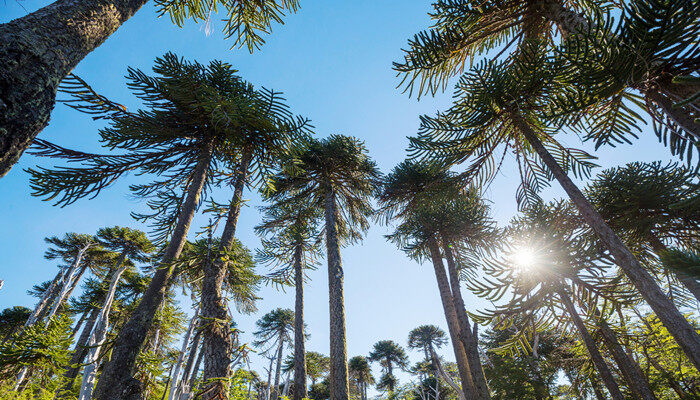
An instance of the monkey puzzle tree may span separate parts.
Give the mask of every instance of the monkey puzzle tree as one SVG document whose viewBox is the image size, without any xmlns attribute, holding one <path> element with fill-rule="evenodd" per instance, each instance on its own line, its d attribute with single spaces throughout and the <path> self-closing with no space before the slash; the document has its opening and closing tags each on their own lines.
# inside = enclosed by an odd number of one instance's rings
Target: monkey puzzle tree
<svg viewBox="0 0 700 400">
<path fill-rule="evenodd" d="M 318 380 L 323 378 L 330 370 L 330 361 L 329 357 L 317 352 L 310 351 L 306 353 L 306 364 L 307 374 L 311 381 L 312 387 L 317 384 Z"/>
<path fill-rule="evenodd" d="M 367 358 L 363 356 L 356 356 L 351 358 L 350 358 L 348 366 L 350 380 L 355 384 L 361 400 L 368 400 L 367 389 L 369 385 L 374 384 L 375 381 Z"/>
<path fill-rule="evenodd" d="M 481 183 L 492 180 L 499 170 L 500 160 L 510 152 L 514 155 L 521 177 L 521 184 L 517 191 L 518 203 L 527 206 L 538 201 L 537 192 L 551 180 L 556 179 L 579 211 L 583 219 L 593 230 L 604 247 L 612 256 L 630 281 L 673 334 L 679 344 L 695 364 L 700 366 L 700 337 L 654 280 L 586 198 L 566 172 L 571 170 L 575 176 L 587 176 L 592 157 L 584 152 L 563 146 L 555 137 L 560 131 L 560 122 L 553 115 L 566 112 L 569 105 L 568 101 L 562 101 L 560 93 L 577 89 L 556 79 L 557 66 L 542 53 L 539 43 L 530 42 L 521 49 L 520 56 L 512 62 L 484 61 L 461 77 L 457 86 L 454 103 L 448 111 L 435 117 L 422 117 L 419 135 L 411 139 L 412 155 L 448 166 L 470 161 L 463 176 Z"/>
<path fill-rule="evenodd" d="M 256 322 L 257 329 L 254 333 L 257 338 L 256 345 L 261 346 L 270 345 L 269 349 L 276 347 L 275 354 L 275 359 L 277 363 L 275 373 L 274 386 L 271 388 L 272 400 L 276 400 L 280 395 L 278 391 L 283 358 L 283 350 L 285 345 L 289 345 L 293 340 L 292 336 L 295 327 L 294 322 L 294 312 L 291 310 L 278 308 L 266 314 L 262 318 Z"/>
<path fill-rule="evenodd" d="M 464 393 L 445 370 L 438 354 L 435 349 L 440 348 L 449 342 L 444 331 L 435 325 L 422 325 L 410 331 L 408 339 L 408 347 L 412 349 L 418 349 L 424 351 L 425 360 L 431 364 L 434 375 L 438 376 L 444 380 L 457 394 L 461 400 L 465 400 Z"/>
<path fill-rule="evenodd" d="M 301 400 L 308 397 L 306 382 L 307 382 L 304 318 L 304 286 L 305 270 L 315 268 L 315 259 L 319 254 L 320 234 L 318 226 L 321 215 L 321 209 L 309 208 L 304 204 L 296 204 L 279 201 L 263 208 L 264 215 L 262 223 L 256 227 L 256 231 L 267 238 L 262 240 L 262 249 L 257 256 L 264 262 L 277 267 L 274 273 L 274 277 L 286 283 L 291 281 L 295 287 L 294 354 L 294 387 L 293 400 Z"/>
<path fill-rule="evenodd" d="M 366 148 L 362 142 L 354 138 L 340 135 L 333 135 L 322 140 L 309 139 L 307 146 L 292 159 L 296 169 L 278 174 L 272 179 L 273 194 L 270 200 L 304 204 L 313 209 L 323 209 L 328 268 L 329 286 L 331 367 L 330 376 L 330 391 L 332 400 L 348 400 L 349 390 L 343 285 L 343 271 L 340 253 L 340 248 L 344 245 L 358 241 L 369 225 L 368 218 L 372 213 L 371 198 L 377 184 L 380 174 L 374 162 L 369 158 Z"/>
<path fill-rule="evenodd" d="M 632 250 L 648 263 L 654 263 L 653 253 L 660 258 L 669 250 L 668 246 L 685 251 L 692 251 L 700 239 L 700 205 L 687 201 L 700 193 L 697 176 L 694 171 L 670 163 L 664 166 L 659 162 L 652 163 L 631 163 L 624 166 L 602 171 L 587 187 L 585 193 L 614 231 L 618 232 Z M 700 302 L 700 283 L 697 278 L 687 274 L 676 272 L 676 277 L 695 298 Z"/>
<path fill-rule="evenodd" d="M 25 16 L 0 25 L 0 178 L 6 174 L 30 145 L 39 132 L 47 125 L 53 108 L 59 83 L 89 54 L 102 43 L 145 4 L 148 0 L 114 0 L 78 2 L 71 0 L 60 0 Z M 177 2 L 169 0 L 155 0 L 158 16 L 168 14 L 172 22 L 182 27 L 186 19 L 197 21 L 208 21 L 219 8 L 226 13 L 224 35 L 235 39 L 234 45 L 246 45 L 251 52 L 264 43 L 260 33 L 268 33 L 273 23 L 281 23 L 285 13 L 297 11 L 299 5 L 297 0 L 252 1 L 246 0 L 236 2 L 191 0 Z"/>
<path fill-rule="evenodd" d="M 384 374 L 380 380 L 378 387 L 387 389 L 393 393 L 398 382 L 393 373 L 394 365 L 403 370 L 407 368 L 408 362 L 408 358 L 403 348 L 392 340 L 382 340 L 374 344 L 373 350 L 369 353 L 368 361 L 379 362 L 382 367 Z"/>
<path fill-rule="evenodd" d="M 216 177 L 220 176 L 219 165 L 234 162 L 236 155 L 231 153 L 232 140 L 247 116 L 239 114 L 250 102 L 252 88 L 240 78 L 229 64 L 214 60 L 207 65 L 186 61 L 170 53 L 156 60 L 154 70 L 157 76 L 151 77 L 136 69 L 128 69 L 129 86 L 144 103 L 145 109 L 131 112 L 99 95 L 78 79 L 71 91 L 75 97 L 72 107 L 109 120 L 111 125 L 100 131 L 103 143 L 110 148 L 124 150 L 123 154 L 98 155 L 68 150 L 44 141 L 36 141 L 38 154 L 80 162 L 84 166 L 58 168 L 54 170 L 42 168 L 30 170 L 34 195 L 58 199 L 57 204 L 66 205 L 86 196 L 95 196 L 103 189 L 128 172 L 159 176 L 151 182 L 130 186 L 135 196 L 150 198 L 148 204 L 154 214 L 133 214 L 138 220 L 152 221 L 158 243 L 167 242 L 148 289 L 116 339 L 111 358 L 107 364 L 96 387 L 95 397 L 102 400 L 140 391 L 137 381 L 132 380 L 134 363 L 155 315 L 168 289 L 173 271 L 172 262 L 178 258 L 185 243 L 190 224 L 199 205 Z M 261 95 L 274 96 L 272 92 L 266 91 Z"/>
</svg>

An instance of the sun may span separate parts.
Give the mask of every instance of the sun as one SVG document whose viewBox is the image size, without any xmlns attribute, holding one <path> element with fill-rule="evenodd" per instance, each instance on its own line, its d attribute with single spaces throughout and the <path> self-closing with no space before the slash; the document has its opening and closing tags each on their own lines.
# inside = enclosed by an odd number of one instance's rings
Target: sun
<svg viewBox="0 0 700 400">
<path fill-rule="evenodd" d="M 526 247 L 521 247 L 512 253 L 512 260 L 516 265 L 519 269 L 528 270 L 533 268 L 537 262 L 537 258 L 536 254 L 532 248 Z"/>
</svg>

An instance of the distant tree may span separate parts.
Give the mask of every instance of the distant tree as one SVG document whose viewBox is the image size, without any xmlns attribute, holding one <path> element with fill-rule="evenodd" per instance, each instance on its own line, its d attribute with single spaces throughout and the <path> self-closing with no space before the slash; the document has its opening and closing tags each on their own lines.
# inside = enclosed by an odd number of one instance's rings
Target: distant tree
<svg viewBox="0 0 700 400">
<path fill-rule="evenodd" d="M 13 334 L 24 326 L 31 313 L 31 310 L 22 306 L 15 306 L 10 308 L 6 308 L 0 312 L 0 335 L 2 339 L 0 343 L 5 343 L 10 337 Z"/>
<path fill-rule="evenodd" d="M 422 325 L 410 331 L 408 339 L 408 348 L 422 350 L 424 354 L 426 362 L 430 363 L 433 376 L 442 378 L 458 395 L 460 399 L 464 400 L 464 394 L 462 390 L 445 370 L 439 356 L 436 351 L 436 348 L 440 348 L 449 342 L 444 331 L 438 327 L 433 325 Z"/>
<path fill-rule="evenodd" d="M 275 348 L 274 357 L 276 364 L 274 383 L 271 389 L 271 399 L 276 400 L 280 396 L 279 389 L 283 358 L 283 351 L 285 346 L 289 346 L 293 341 L 294 327 L 294 312 L 290 310 L 278 308 L 269 312 L 256 322 L 257 329 L 254 333 L 258 340 L 254 343 L 258 346 L 270 346 L 268 350 Z"/>
<path fill-rule="evenodd" d="M 310 351 L 306 353 L 307 375 L 311 380 L 312 386 L 316 385 L 318 381 L 324 378 L 329 373 L 330 369 L 330 359 L 329 357 L 317 352 Z M 310 397 L 314 399 L 314 397 Z"/>
<path fill-rule="evenodd" d="M 393 392 L 398 381 L 393 373 L 394 365 L 405 371 L 408 365 L 408 358 L 403 348 L 392 340 L 383 340 L 374 344 L 373 350 L 369 353 L 368 361 L 379 362 L 382 367 L 384 374 L 379 380 L 378 387 L 382 389 L 388 389 L 389 392 Z"/>
<path fill-rule="evenodd" d="M 348 367 L 349 373 L 350 381 L 354 383 L 361 400 L 368 400 L 367 390 L 368 386 L 374 384 L 375 380 L 372 374 L 371 368 L 367 358 L 363 356 L 357 356 L 350 358 Z"/>
</svg>

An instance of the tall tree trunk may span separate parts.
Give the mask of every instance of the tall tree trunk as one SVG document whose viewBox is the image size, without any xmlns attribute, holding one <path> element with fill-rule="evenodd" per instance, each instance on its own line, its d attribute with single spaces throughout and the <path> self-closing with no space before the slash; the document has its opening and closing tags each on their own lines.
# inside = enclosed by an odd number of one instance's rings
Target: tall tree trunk
<svg viewBox="0 0 700 400">
<path fill-rule="evenodd" d="M 252 156 L 251 150 L 244 151 L 234 184 L 234 193 L 230 204 L 225 226 L 219 244 L 219 253 L 207 260 L 204 270 L 204 278 L 202 284 L 202 299 L 203 337 L 202 350 L 204 354 L 204 374 L 203 379 L 206 385 L 201 396 L 203 400 L 224 398 L 228 395 L 231 358 L 233 348 L 230 324 L 227 308 L 222 295 L 222 287 L 227 274 L 227 262 L 220 254 L 230 250 L 234 242 L 236 227 L 242 205 L 242 197 Z"/>
<path fill-rule="evenodd" d="M 700 282 L 692 276 L 684 273 L 680 271 L 673 271 L 677 278 L 688 290 L 696 299 L 700 303 Z M 649 234 L 649 242 L 657 256 L 668 251 L 667 247 L 655 234 Z"/>
<path fill-rule="evenodd" d="M 124 263 L 127 254 L 123 251 L 117 267 L 112 276 L 108 291 L 107 293 L 93 333 L 88 343 L 89 350 L 84 370 L 82 383 L 78 400 L 91 400 L 96 375 L 97 363 L 100 354 L 101 348 L 106 339 L 109 326 L 109 315 L 116 292 L 119 281 L 123 273 L 127 267 Z"/>
<path fill-rule="evenodd" d="M 93 246 L 93 243 L 89 243 L 79 250 L 69 270 L 66 274 L 65 282 L 61 287 L 56 298 L 53 303 L 46 317 L 45 326 L 48 326 L 51 318 L 55 315 L 59 308 L 67 299 L 85 270 L 87 265 L 83 264 L 81 267 L 81 263 L 86 251 Z"/>
<path fill-rule="evenodd" d="M 294 381 L 293 396 L 292 400 L 302 400 L 308 397 L 306 381 L 307 382 L 305 339 L 304 324 L 304 273 L 302 261 L 303 255 L 302 245 L 298 244 L 295 249 L 294 260 L 295 304 L 295 315 L 294 362 Z"/>
<path fill-rule="evenodd" d="M 465 396 L 462 390 L 446 372 L 443 367 L 437 354 L 431 346 L 429 349 L 431 359 L 439 376 L 456 392 L 460 400 L 466 400 Z"/>
<path fill-rule="evenodd" d="M 269 357 L 270 362 L 268 372 L 267 385 L 266 396 L 266 400 L 271 400 L 271 394 L 272 380 L 273 362 L 275 359 L 274 355 Z"/>
<path fill-rule="evenodd" d="M 53 108 L 59 83 L 83 58 L 100 45 L 141 7 L 148 0 L 59 0 L 32 13 L 0 26 L 0 178 L 8 172 L 37 135 L 48 123 Z"/>
<path fill-rule="evenodd" d="M 39 301 L 25 323 L 21 331 L 25 328 L 32 325 L 43 317 L 47 311 L 50 304 L 54 301 L 60 286 L 64 281 L 70 268 L 60 268 L 49 287 Z"/>
<path fill-rule="evenodd" d="M 602 317 L 598 316 L 598 323 L 600 331 L 606 346 L 621 371 L 623 377 L 626 381 L 630 390 L 640 399 L 645 400 L 658 400 L 654 394 L 645 378 L 641 369 L 637 362 L 630 357 L 624 350 L 619 342 L 615 333 L 608 324 Z"/>
<path fill-rule="evenodd" d="M 203 357 L 203 353 L 200 347 L 197 358 L 188 381 L 191 391 L 194 391 L 195 386 L 198 375 Z"/>
<path fill-rule="evenodd" d="M 147 289 L 130 318 L 120 330 L 113 347 L 111 359 L 107 364 L 96 386 L 94 397 L 98 400 L 107 400 L 124 399 L 140 391 L 140 382 L 132 377 L 136 358 L 145 340 L 155 314 L 163 302 L 169 287 L 172 270 L 171 262 L 178 258 L 186 241 L 186 237 L 206 181 L 208 168 L 212 157 L 213 143 L 209 142 L 201 153 L 190 182 L 185 200 L 180 210 L 175 228 L 161 260 L 161 266 L 154 275 Z"/>
<path fill-rule="evenodd" d="M 466 311 L 466 307 L 461 292 L 459 276 L 450 243 L 447 239 L 443 237 L 442 243 L 447 262 L 449 279 L 458 322 L 460 326 L 460 338 L 464 345 L 471 374 L 474 382 L 475 388 L 480 399 L 490 399 L 490 393 L 481 361 L 478 346 L 478 329 L 476 324 L 474 325 L 473 332 Z"/>
<path fill-rule="evenodd" d="M 598 373 L 613 399 L 614 400 L 625 400 L 610 370 L 597 347 L 593 339 L 584 324 L 563 286 L 559 286 L 556 290 L 579 334 L 589 354 Z"/>
<path fill-rule="evenodd" d="M 349 400 L 349 388 L 346 335 L 343 283 L 343 271 L 337 229 L 338 213 L 334 189 L 330 189 L 325 200 L 325 223 L 329 288 L 330 332 L 330 400 Z"/>
<path fill-rule="evenodd" d="M 520 116 L 514 115 L 510 118 L 543 161 L 568 195 L 586 222 L 595 232 L 630 281 L 637 289 L 694 365 L 700 370 L 700 336 L 669 299 L 650 275 L 611 229 L 597 211 L 588 201 L 562 168 L 547 150 L 530 126 Z"/>
<path fill-rule="evenodd" d="M 171 381 L 171 389 L 168 395 L 168 400 L 179 399 L 179 392 L 181 376 L 181 370 L 183 366 L 185 357 L 187 353 L 187 349 L 189 348 L 192 335 L 199 323 L 199 314 L 200 308 L 198 305 L 194 314 L 190 321 L 188 329 L 183 339 L 182 347 L 175 364 Z"/>
<path fill-rule="evenodd" d="M 81 315 L 79 319 L 74 326 L 71 332 L 70 339 L 73 340 L 80 330 L 88 317 L 92 310 L 89 309 L 84 311 Z"/>
<path fill-rule="evenodd" d="M 477 394 L 467 359 L 465 348 L 459 336 L 460 329 L 449 283 L 445 270 L 437 240 L 431 237 L 428 242 L 432 262 L 435 270 L 436 278 L 451 341 L 462 384 L 462 390 L 466 399 L 471 400 L 478 399 Z"/>
<path fill-rule="evenodd" d="M 272 395 L 271 400 L 276 400 L 280 397 L 279 390 L 280 379 L 281 373 L 283 354 L 284 342 L 285 344 L 284 337 L 280 336 L 276 359 L 276 365 L 275 374 L 274 385 L 271 391 Z"/>
<path fill-rule="evenodd" d="M 183 371 L 183 377 L 180 382 L 180 392 L 183 393 L 187 392 L 191 392 L 190 377 L 192 373 L 192 369 L 194 365 L 196 358 L 201 352 L 198 351 L 201 339 L 201 331 L 198 330 L 195 334 L 190 347 L 188 358 Z"/>
<path fill-rule="evenodd" d="M 57 392 L 57 398 L 61 398 L 71 391 L 74 382 L 80 371 L 83 361 L 87 355 L 88 351 L 88 342 L 91 336 L 92 331 L 100 311 L 99 307 L 92 307 L 92 309 L 89 313 L 89 316 L 71 356 L 69 367 L 64 374 L 63 379 L 65 383 Z"/>
</svg>

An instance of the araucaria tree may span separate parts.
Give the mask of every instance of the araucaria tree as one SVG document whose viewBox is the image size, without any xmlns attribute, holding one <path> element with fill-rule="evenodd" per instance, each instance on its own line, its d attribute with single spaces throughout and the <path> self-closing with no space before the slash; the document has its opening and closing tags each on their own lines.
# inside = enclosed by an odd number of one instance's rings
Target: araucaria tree
<svg viewBox="0 0 700 400">
<path fill-rule="evenodd" d="M 398 381 L 393 372 L 395 366 L 403 370 L 407 369 L 408 363 L 408 358 L 403 348 L 392 340 L 383 340 L 374 344 L 373 349 L 369 355 L 368 360 L 380 363 L 384 374 L 380 379 L 378 386 L 379 389 L 385 389 L 392 393 L 394 392 Z"/>
<path fill-rule="evenodd" d="M 441 347 L 447 344 L 448 340 L 444 331 L 435 325 L 422 325 L 410 331 L 408 339 L 408 347 L 412 349 L 423 350 L 425 361 L 430 363 L 434 376 L 442 379 L 453 389 L 457 392 L 458 396 L 461 400 L 465 400 L 464 394 L 462 390 L 454 381 L 445 370 L 436 349 Z"/>
<path fill-rule="evenodd" d="M 296 165 L 294 169 L 279 174 L 273 178 L 271 186 L 275 189 L 272 200 L 301 204 L 324 210 L 325 234 L 329 282 L 330 330 L 330 391 L 332 400 L 347 400 L 349 387 L 348 375 L 344 296 L 343 291 L 343 270 L 340 253 L 340 248 L 344 245 L 360 240 L 369 223 L 368 219 L 372 212 L 370 201 L 380 176 L 375 164 L 369 157 L 363 143 L 354 138 L 340 135 L 333 135 L 323 140 L 309 140 L 307 147 L 301 150 L 292 161 Z"/>
<path fill-rule="evenodd" d="M 357 356 L 350 358 L 348 366 L 350 381 L 354 383 L 361 400 L 368 400 L 368 394 L 367 389 L 369 385 L 374 384 L 375 380 L 372 373 L 367 357 L 361 356 Z"/>
<path fill-rule="evenodd" d="M 133 214 L 137 220 L 152 221 L 158 242 L 167 242 L 156 271 L 138 306 L 117 336 L 110 361 L 106 365 L 95 389 L 97 399 L 126 398 L 141 391 L 138 382 L 132 379 L 136 357 L 143 344 L 154 317 L 168 291 L 173 271 L 173 262 L 180 256 L 194 214 L 213 182 L 224 173 L 219 167 L 232 164 L 238 155 L 232 152 L 232 144 L 240 130 L 239 122 L 246 122 L 238 113 L 252 102 L 250 85 L 243 81 L 229 64 L 215 60 L 207 65 L 187 61 L 169 53 L 156 60 L 153 77 L 135 69 L 128 69 L 129 86 L 144 103 L 145 109 L 132 112 L 96 93 L 82 81 L 76 78 L 70 91 L 75 97 L 71 105 L 75 108 L 110 120 L 110 125 L 99 132 L 103 141 L 109 148 L 122 150 L 123 154 L 98 155 L 69 150 L 44 141 L 35 141 L 37 154 L 80 162 L 83 166 L 66 168 L 30 170 L 34 194 L 51 199 L 58 197 L 57 204 L 66 205 L 86 196 L 93 196 L 128 172 L 158 175 L 159 179 L 130 187 L 134 195 L 151 199 L 148 203 L 154 214 Z M 274 91 L 254 92 L 268 97 L 268 105 L 273 103 Z"/>
<path fill-rule="evenodd" d="M 268 346 L 267 352 L 272 350 L 274 354 L 272 359 L 276 360 L 276 365 L 274 382 L 272 387 L 268 389 L 270 394 L 269 400 L 277 400 L 281 395 L 279 391 L 280 377 L 282 368 L 283 354 L 284 348 L 292 343 L 294 331 L 294 312 L 290 310 L 278 308 L 264 315 L 261 319 L 256 322 L 257 329 L 254 333 L 258 339 L 256 345 L 263 347 Z"/>
<path fill-rule="evenodd" d="M 48 123 L 60 82 L 87 56 L 139 10 L 149 0 L 113 0 L 84 2 L 69 0 L 59 0 L 25 16 L 0 25 L 0 177 L 5 176 L 38 134 Z M 265 42 L 260 34 L 269 32 L 272 23 L 281 23 L 285 13 L 297 11 L 299 5 L 297 0 L 259 1 L 245 0 L 236 2 L 189 0 L 175 3 L 167 0 L 155 0 L 158 16 L 167 15 L 179 26 L 183 26 L 185 20 L 208 21 L 211 13 L 221 9 L 228 18 L 224 27 L 225 37 L 234 37 L 234 45 L 243 44 L 251 51 Z"/>
<path fill-rule="evenodd" d="M 294 339 L 294 377 L 293 400 L 301 400 L 308 397 L 304 321 L 304 292 L 305 270 L 315 268 L 315 259 L 319 255 L 320 233 L 318 227 L 321 216 L 321 210 L 307 207 L 303 204 L 295 204 L 282 201 L 263 208 L 264 215 L 262 224 L 256 227 L 256 231 L 265 237 L 262 241 L 262 249 L 258 255 L 259 259 L 276 267 L 272 277 L 284 283 L 290 282 L 295 286 Z"/>
</svg>

